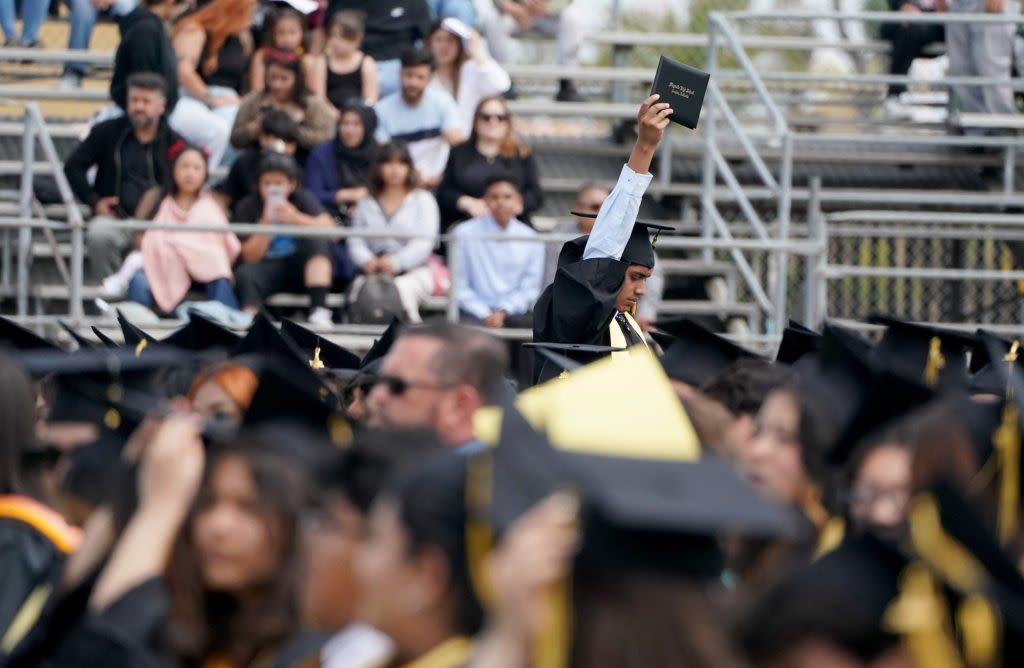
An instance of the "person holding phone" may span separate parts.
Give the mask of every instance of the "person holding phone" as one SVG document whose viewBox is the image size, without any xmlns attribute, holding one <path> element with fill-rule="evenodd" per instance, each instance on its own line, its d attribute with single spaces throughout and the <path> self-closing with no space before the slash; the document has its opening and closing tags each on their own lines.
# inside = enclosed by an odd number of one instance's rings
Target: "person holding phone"
<svg viewBox="0 0 1024 668">
<path fill-rule="evenodd" d="M 328 238 L 296 237 L 281 235 L 255 234 L 242 238 L 241 257 L 243 263 L 235 270 L 236 289 L 242 309 L 253 314 L 258 313 L 266 299 L 277 292 L 308 292 L 311 303 L 309 322 L 315 326 L 328 327 L 332 324 L 331 311 L 325 305 L 332 279 L 332 248 Z M 299 185 L 299 168 L 294 159 L 286 155 L 273 153 L 265 156 L 261 163 L 257 190 L 240 201 L 235 208 L 234 222 L 257 222 L 262 225 L 293 225 L 307 227 L 332 227 L 336 224 L 314 195 Z"/>
</svg>

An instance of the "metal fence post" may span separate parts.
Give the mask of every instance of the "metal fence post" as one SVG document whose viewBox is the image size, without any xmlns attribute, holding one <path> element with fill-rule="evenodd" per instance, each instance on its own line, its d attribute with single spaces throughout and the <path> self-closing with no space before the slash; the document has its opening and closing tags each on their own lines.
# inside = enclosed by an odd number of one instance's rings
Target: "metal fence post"
<svg viewBox="0 0 1024 668">
<path fill-rule="evenodd" d="M 804 299 L 803 320 L 805 325 L 816 329 L 822 320 L 822 314 L 820 310 L 820 296 L 824 291 L 823 283 L 826 279 L 821 267 L 823 257 L 827 258 L 827 248 L 823 248 L 820 254 L 806 257 L 806 283 L 804 287 Z M 808 239 L 820 243 L 824 243 L 823 219 L 820 200 L 821 180 L 820 176 L 813 176 L 809 181 L 809 187 L 807 213 Z"/>
<path fill-rule="evenodd" d="M 791 192 L 793 149 L 793 142 L 791 133 L 787 131 L 782 136 L 783 150 L 780 179 L 779 184 L 780 188 L 777 213 L 778 241 L 783 242 L 789 241 L 789 235 L 791 208 Z M 788 271 L 789 255 L 787 251 L 783 249 L 776 254 L 777 283 L 775 287 L 775 304 L 774 324 L 776 332 L 780 332 L 786 327 L 788 290 Z"/>
<path fill-rule="evenodd" d="M 32 217 L 31 203 L 33 192 L 33 174 L 35 147 L 35 131 L 34 120 L 27 109 L 24 116 L 24 133 L 22 139 L 22 170 L 19 194 L 19 216 L 24 219 Z M 26 225 L 18 228 L 17 285 L 17 316 L 22 317 L 28 316 L 29 267 L 31 249 L 32 229 Z"/>
<path fill-rule="evenodd" d="M 460 315 L 458 300 L 458 287 L 459 275 L 462 270 L 461 261 L 459 255 L 460 240 L 453 234 L 449 238 L 447 244 L 447 257 L 450 279 L 450 285 L 448 294 L 447 317 L 448 321 L 454 323 L 459 323 Z"/>
<path fill-rule="evenodd" d="M 716 180 L 716 169 L 711 149 L 715 144 L 715 99 L 713 95 L 705 100 L 706 113 L 703 130 L 703 144 L 704 148 L 702 182 L 702 200 L 701 235 L 702 239 L 710 241 L 713 237 L 713 222 L 708 207 L 716 207 L 714 195 Z M 707 29 L 707 45 L 706 66 L 713 79 L 717 72 L 717 27 L 714 18 L 716 14 L 712 12 Z M 709 263 L 713 261 L 715 255 L 711 249 L 704 249 L 701 254 L 703 261 Z"/>
</svg>

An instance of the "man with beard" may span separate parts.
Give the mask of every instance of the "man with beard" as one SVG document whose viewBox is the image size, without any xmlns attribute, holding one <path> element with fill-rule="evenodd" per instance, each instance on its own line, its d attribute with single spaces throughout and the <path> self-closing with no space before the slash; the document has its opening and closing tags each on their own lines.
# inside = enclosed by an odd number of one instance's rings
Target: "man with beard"
<svg viewBox="0 0 1024 668">
<path fill-rule="evenodd" d="M 113 228 L 105 223 L 111 219 L 132 218 L 144 192 L 154 186 L 163 187 L 170 183 L 169 146 L 181 138 L 168 127 L 166 120 L 166 82 L 160 74 L 140 71 L 127 78 L 126 115 L 94 125 L 86 139 L 74 149 L 65 164 L 65 174 L 76 197 L 91 207 L 94 216 L 85 234 L 92 278 L 99 280 L 116 272 L 133 237 L 129 232 Z M 93 166 L 97 169 L 94 182 L 91 186 L 87 173 Z"/>
<path fill-rule="evenodd" d="M 447 162 L 450 147 L 464 140 L 457 107 L 451 95 L 438 86 L 429 86 L 435 69 L 433 52 L 427 47 L 408 47 L 401 53 L 401 90 L 382 99 L 375 108 L 379 124 L 375 134 L 378 142 L 399 141 L 407 144 L 423 188 L 432 189 L 439 184 Z"/>
</svg>

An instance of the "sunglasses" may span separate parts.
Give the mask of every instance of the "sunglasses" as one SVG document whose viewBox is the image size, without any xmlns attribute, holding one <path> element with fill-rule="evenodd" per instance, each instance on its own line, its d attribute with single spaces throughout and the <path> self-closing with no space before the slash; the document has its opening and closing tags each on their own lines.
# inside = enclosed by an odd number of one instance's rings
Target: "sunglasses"
<svg viewBox="0 0 1024 668">
<path fill-rule="evenodd" d="M 447 389 L 448 386 L 432 383 L 408 381 L 402 378 L 396 376 L 382 375 L 378 375 L 374 380 L 373 386 L 384 385 L 392 396 L 398 397 L 402 395 L 410 389 L 416 388 L 433 389 Z"/>
<path fill-rule="evenodd" d="M 603 205 L 603 201 L 597 202 L 585 203 L 577 204 L 575 208 L 578 210 L 587 210 L 583 212 L 591 210 L 595 211 L 600 210 L 601 206 Z"/>
<path fill-rule="evenodd" d="M 510 114 L 491 114 L 481 113 L 476 117 L 480 120 L 486 122 L 507 122 L 510 118 Z"/>
</svg>

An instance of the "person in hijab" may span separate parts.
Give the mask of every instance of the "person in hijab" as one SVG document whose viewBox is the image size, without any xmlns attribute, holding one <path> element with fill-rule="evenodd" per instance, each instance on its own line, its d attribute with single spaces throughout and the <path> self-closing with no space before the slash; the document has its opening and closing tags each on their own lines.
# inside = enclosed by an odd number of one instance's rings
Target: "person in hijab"
<svg viewBox="0 0 1024 668">
<path fill-rule="evenodd" d="M 368 195 L 368 184 L 369 174 L 377 153 L 377 145 L 373 137 L 378 123 L 374 110 L 357 99 L 352 99 L 341 106 L 338 124 L 338 132 L 335 138 L 316 147 L 311 152 L 306 165 L 305 185 L 329 211 L 347 217 L 356 202 Z"/>
</svg>

